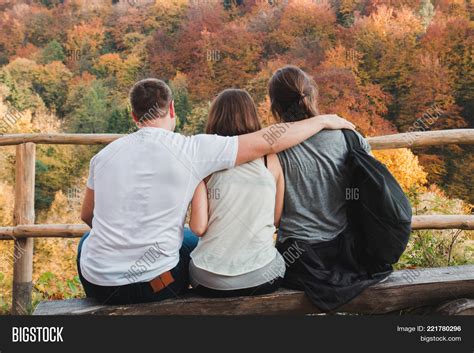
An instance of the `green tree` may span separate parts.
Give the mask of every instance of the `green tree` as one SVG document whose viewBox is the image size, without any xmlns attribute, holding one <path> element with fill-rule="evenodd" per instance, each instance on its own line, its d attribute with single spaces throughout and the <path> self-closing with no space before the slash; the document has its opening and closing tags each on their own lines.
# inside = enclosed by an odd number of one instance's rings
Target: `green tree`
<svg viewBox="0 0 474 353">
<path fill-rule="evenodd" d="M 204 132 L 207 121 L 209 110 L 209 102 L 203 102 L 193 108 L 188 119 L 188 123 L 183 127 L 182 132 L 185 134 L 192 135 L 202 133 Z"/>
<path fill-rule="evenodd" d="M 70 71 L 66 68 L 62 62 L 54 61 L 46 65 L 37 68 L 37 73 L 33 82 L 33 88 L 40 96 L 44 102 L 47 108 L 54 110 L 61 118 L 64 114 L 64 105 L 66 101 L 68 88 L 68 82 L 72 75 Z"/>
<path fill-rule="evenodd" d="M 59 61 L 63 62 L 66 58 L 63 47 L 61 45 L 57 40 L 53 40 L 48 43 L 48 44 L 41 52 L 39 60 L 40 63 L 44 64 L 48 64 L 54 61 Z"/>
<path fill-rule="evenodd" d="M 154 4 L 151 12 L 154 16 L 158 27 L 166 32 L 166 33 L 171 34 L 177 32 L 183 19 L 186 14 L 186 10 L 189 5 L 189 0 L 155 0 L 155 4 Z"/>
<path fill-rule="evenodd" d="M 83 85 L 77 88 L 68 98 L 68 107 L 70 111 L 66 118 L 68 127 L 72 132 L 95 133 L 105 132 L 107 129 L 107 122 L 109 115 L 109 106 L 106 88 L 101 81 L 95 80 L 90 83 L 90 85 Z"/>
<path fill-rule="evenodd" d="M 187 80 L 185 75 L 179 72 L 178 72 L 174 79 L 170 81 L 170 87 L 173 93 L 174 104 L 175 106 L 175 111 L 178 119 L 177 124 L 177 130 L 179 131 L 185 126 L 188 121 L 188 116 L 190 115 L 192 108 L 189 98 L 188 89 L 187 90 L 188 85 Z"/>
<path fill-rule="evenodd" d="M 50 206 L 54 199 L 55 195 L 58 190 L 65 190 L 74 185 L 75 181 L 84 173 L 84 168 L 91 156 L 91 149 L 87 146 L 70 146 L 48 145 L 39 145 L 37 148 L 36 173 L 35 182 L 35 206 L 37 210 L 47 210 Z"/>
<path fill-rule="evenodd" d="M 40 3 L 47 7 L 47 8 L 51 8 L 50 9 L 56 6 L 64 3 L 64 0 L 40 0 Z"/>
<path fill-rule="evenodd" d="M 107 133 L 129 133 L 135 131 L 136 127 L 132 119 L 128 107 L 119 107 L 113 109 L 110 115 L 107 120 Z"/>
<path fill-rule="evenodd" d="M 38 65 L 33 61 L 22 58 L 17 58 L 5 66 L 0 69 L 0 83 L 3 83 L 8 89 L 8 93 L 4 99 L 13 106 L 21 111 L 26 109 L 30 109 L 34 110 L 44 105 L 43 101 L 33 89 L 33 83 L 37 74 Z"/>
<path fill-rule="evenodd" d="M 335 6 L 336 10 L 337 22 L 345 27 L 350 27 L 354 23 L 355 17 L 354 13 L 356 9 L 357 5 L 357 0 L 337 0 L 332 4 Z"/>
</svg>

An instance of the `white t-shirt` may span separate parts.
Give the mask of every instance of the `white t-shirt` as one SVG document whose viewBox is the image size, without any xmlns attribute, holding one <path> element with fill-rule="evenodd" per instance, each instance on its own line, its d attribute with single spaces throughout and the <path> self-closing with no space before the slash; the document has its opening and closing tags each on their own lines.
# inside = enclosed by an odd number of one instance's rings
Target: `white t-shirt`
<svg viewBox="0 0 474 353">
<path fill-rule="evenodd" d="M 84 278 L 95 285 L 112 286 L 148 281 L 176 266 L 179 261 L 179 252 L 183 239 L 183 228 L 186 212 L 196 187 L 201 180 L 217 171 L 234 167 L 238 149 L 238 137 L 223 137 L 215 135 L 200 135 L 188 137 L 159 128 L 146 127 L 132 134 L 119 139 L 110 144 L 91 159 L 89 176 L 87 186 L 95 191 L 95 201 L 94 214 L 90 236 L 83 243 L 80 265 Z"/>
</svg>

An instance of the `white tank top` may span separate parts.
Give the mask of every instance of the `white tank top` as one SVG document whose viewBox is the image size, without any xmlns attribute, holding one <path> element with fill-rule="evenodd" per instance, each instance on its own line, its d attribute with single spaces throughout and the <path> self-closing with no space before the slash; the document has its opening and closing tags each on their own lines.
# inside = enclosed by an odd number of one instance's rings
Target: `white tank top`
<svg viewBox="0 0 474 353">
<path fill-rule="evenodd" d="M 207 231 L 191 254 L 194 265 L 199 268 L 217 274 L 232 276 L 244 274 L 261 268 L 273 261 L 277 253 L 274 243 L 273 235 L 275 231 L 274 222 L 274 215 L 276 191 L 276 183 L 274 177 L 265 166 L 262 158 L 240 166 L 213 174 L 207 184 L 209 204 L 209 223 Z"/>
</svg>

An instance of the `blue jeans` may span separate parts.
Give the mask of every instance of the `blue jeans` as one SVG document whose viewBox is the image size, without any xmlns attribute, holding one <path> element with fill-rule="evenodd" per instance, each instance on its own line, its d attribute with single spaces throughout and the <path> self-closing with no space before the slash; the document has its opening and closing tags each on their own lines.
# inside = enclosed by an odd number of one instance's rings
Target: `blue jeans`
<svg viewBox="0 0 474 353">
<path fill-rule="evenodd" d="M 89 232 L 85 233 L 81 239 L 78 246 L 77 266 L 79 277 L 86 293 L 87 297 L 94 298 L 103 304 L 129 304 L 158 301 L 177 297 L 187 291 L 189 287 L 189 270 L 190 254 L 198 244 L 198 238 L 190 229 L 185 227 L 183 244 L 180 250 L 180 259 L 178 264 L 170 271 L 175 281 L 157 293 L 154 293 L 152 288 L 149 282 L 141 282 L 118 286 L 101 286 L 88 282 L 82 275 L 80 268 L 80 258 L 82 246 L 85 239 L 89 236 Z"/>
</svg>

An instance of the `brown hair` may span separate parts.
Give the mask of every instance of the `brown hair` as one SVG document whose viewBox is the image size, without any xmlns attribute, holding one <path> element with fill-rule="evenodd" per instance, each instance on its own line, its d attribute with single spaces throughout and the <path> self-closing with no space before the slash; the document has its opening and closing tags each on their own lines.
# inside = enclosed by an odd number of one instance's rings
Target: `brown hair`
<svg viewBox="0 0 474 353">
<path fill-rule="evenodd" d="M 170 88 L 164 81 L 153 78 L 148 78 L 139 81 L 133 86 L 130 92 L 130 99 L 132 110 L 137 119 L 141 122 L 166 116 L 169 110 L 169 106 L 172 100 L 172 93 Z"/>
<path fill-rule="evenodd" d="M 247 91 L 239 89 L 226 89 L 219 94 L 214 100 L 211 105 L 205 132 L 208 134 L 216 134 L 224 136 L 233 136 L 240 135 L 257 131 L 261 129 L 261 125 L 259 121 L 255 104 L 253 100 Z"/>
<path fill-rule="evenodd" d="M 277 70 L 272 76 L 268 84 L 268 88 L 271 105 L 271 111 L 274 117 L 278 121 L 288 122 L 302 120 L 319 114 L 317 104 L 318 90 L 315 82 L 309 75 L 299 68 L 295 66 L 286 66 Z"/>
</svg>

